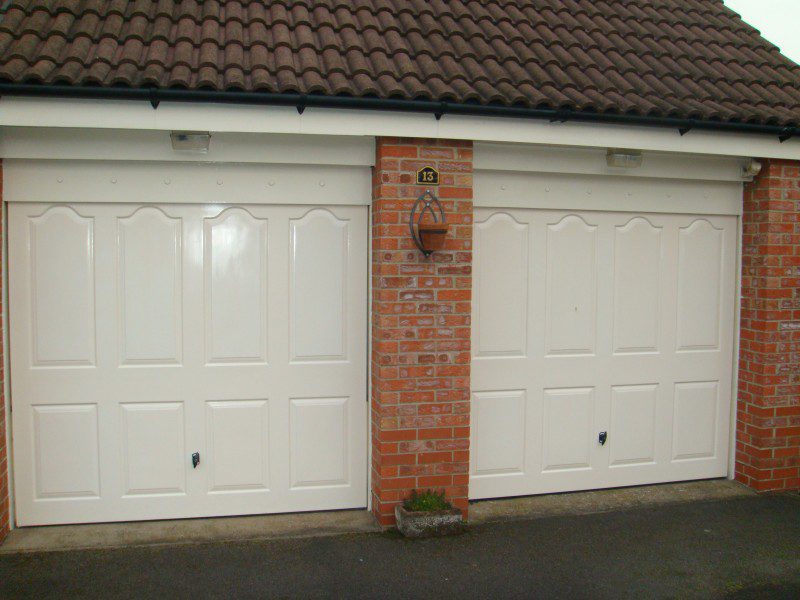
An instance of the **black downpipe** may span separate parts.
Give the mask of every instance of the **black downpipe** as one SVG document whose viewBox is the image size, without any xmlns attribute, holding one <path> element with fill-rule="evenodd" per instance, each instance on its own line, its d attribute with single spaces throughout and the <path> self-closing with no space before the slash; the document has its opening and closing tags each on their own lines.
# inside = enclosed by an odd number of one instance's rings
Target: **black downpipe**
<svg viewBox="0 0 800 600">
<path fill-rule="evenodd" d="M 140 100 L 150 102 L 154 109 L 163 101 L 188 102 L 204 102 L 259 105 L 293 106 L 301 113 L 308 107 L 380 110 L 429 113 L 440 119 L 444 114 L 497 117 L 542 119 L 554 122 L 576 121 L 594 123 L 652 126 L 678 129 L 682 136 L 693 129 L 744 133 L 774 135 L 782 142 L 800 134 L 800 128 L 792 126 L 765 125 L 741 122 L 718 121 L 589 112 L 566 109 L 548 109 L 517 107 L 498 105 L 483 105 L 422 100 L 388 99 L 365 97 L 335 96 L 234 91 L 194 90 L 167 88 L 139 88 L 0 83 L 0 97 L 5 95 L 99 99 Z"/>
</svg>

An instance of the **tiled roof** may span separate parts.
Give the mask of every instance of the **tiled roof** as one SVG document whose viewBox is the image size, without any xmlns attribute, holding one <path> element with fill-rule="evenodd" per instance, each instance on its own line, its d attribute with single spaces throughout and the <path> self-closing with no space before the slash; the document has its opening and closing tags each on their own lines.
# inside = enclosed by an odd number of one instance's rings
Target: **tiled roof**
<svg viewBox="0 0 800 600">
<path fill-rule="evenodd" d="M 258 91 L 492 104 L 781 125 L 800 124 L 800 69 L 719 0 L 262 0 L 79 0 L 11 1 L 3 11 L 0 23 L 0 81 L 24 83 Z"/>
</svg>

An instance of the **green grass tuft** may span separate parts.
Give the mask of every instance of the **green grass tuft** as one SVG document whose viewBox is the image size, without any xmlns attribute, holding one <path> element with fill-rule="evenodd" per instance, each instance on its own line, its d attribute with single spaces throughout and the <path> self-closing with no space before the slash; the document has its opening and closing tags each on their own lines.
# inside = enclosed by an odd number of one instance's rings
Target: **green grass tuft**
<svg viewBox="0 0 800 600">
<path fill-rule="evenodd" d="M 403 503 L 403 508 L 408 511 L 415 512 L 426 512 L 452 509 L 452 505 L 446 500 L 444 491 L 438 492 L 431 490 L 419 491 L 415 489 Z"/>
</svg>

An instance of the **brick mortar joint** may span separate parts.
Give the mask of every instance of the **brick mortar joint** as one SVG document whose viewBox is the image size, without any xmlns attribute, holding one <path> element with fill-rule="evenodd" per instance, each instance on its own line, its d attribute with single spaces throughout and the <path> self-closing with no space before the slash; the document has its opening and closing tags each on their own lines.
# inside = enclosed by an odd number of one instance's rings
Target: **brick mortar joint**
<svg viewBox="0 0 800 600">
<path fill-rule="evenodd" d="M 746 184 L 744 189 L 743 240 L 742 312 L 740 329 L 743 335 L 740 347 L 739 366 L 740 382 L 737 397 L 737 418 L 736 478 L 759 490 L 787 489 L 800 487 L 800 468 L 792 453 L 800 449 L 800 434 L 792 411 L 797 405 L 799 382 L 791 380 L 800 370 L 800 356 L 791 332 L 782 330 L 779 324 L 798 322 L 800 318 L 796 302 L 800 288 L 799 244 L 800 226 L 796 216 L 800 211 L 800 161 L 768 159 L 762 161 L 762 171 L 754 181 Z"/>
<path fill-rule="evenodd" d="M 412 488 L 424 486 L 423 481 L 437 481 L 466 510 L 468 493 L 470 368 L 461 358 L 469 351 L 469 332 L 471 325 L 473 186 L 472 150 L 470 142 L 420 138 L 379 138 L 376 146 L 377 162 L 373 176 L 373 238 L 371 259 L 373 268 L 373 316 L 384 321 L 372 323 L 373 340 L 381 346 L 371 356 L 373 444 L 373 506 L 383 525 L 393 521 L 392 509 Z M 407 213 L 426 186 L 416 186 L 414 172 L 424 164 L 439 169 L 443 183 L 435 191 L 448 215 L 452 215 L 449 245 L 442 254 L 434 254 L 431 260 L 423 260 L 409 241 Z"/>
</svg>

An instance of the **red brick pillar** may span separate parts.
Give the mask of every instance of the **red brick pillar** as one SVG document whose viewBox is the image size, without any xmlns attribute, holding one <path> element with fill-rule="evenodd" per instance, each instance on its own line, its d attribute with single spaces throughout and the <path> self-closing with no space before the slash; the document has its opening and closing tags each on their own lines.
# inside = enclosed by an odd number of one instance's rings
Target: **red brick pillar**
<svg viewBox="0 0 800 600">
<path fill-rule="evenodd" d="M 743 225 L 741 328 L 736 452 L 736 479 L 760 491 L 800 489 L 800 162 L 764 160 L 761 175 L 745 187 Z"/>
<path fill-rule="evenodd" d="M 371 368 L 372 400 L 372 510 L 382 525 L 394 524 L 394 506 L 405 498 L 413 488 L 443 490 L 450 501 L 467 515 L 468 500 L 472 222 L 472 142 L 419 139 L 378 138 L 376 164 L 373 181 L 372 230 L 372 345 Z M 409 216 L 413 203 L 427 188 L 415 185 L 417 169 L 431 165 L 441 173 L 441 184 L 430 188 L 441 200 L 450 228 L 445 247 L 427 258 L 415 247 L 409 233 Z"/>
<path fill-rule="evenodd" d="M 5 376 L 4 361 L 3 335 L 5 327 L 5 320 L 2 314 L 3 302 L 2 278 L 0 278 L 0 542 L 4 539 L 9 530 L 10 524 L 8 461 L 6 423 L 4 385 Z M 0 161 L 0 265 L 4 259 L 3 221 L 4 217 L 4 208 L 2 204 L 2 165 Z"/>
</svg>

